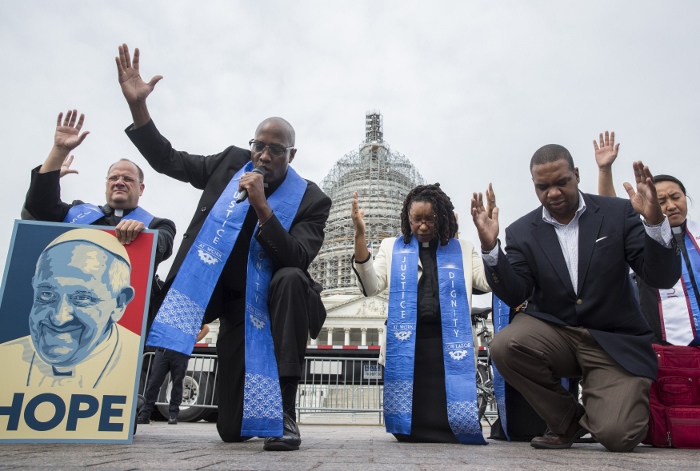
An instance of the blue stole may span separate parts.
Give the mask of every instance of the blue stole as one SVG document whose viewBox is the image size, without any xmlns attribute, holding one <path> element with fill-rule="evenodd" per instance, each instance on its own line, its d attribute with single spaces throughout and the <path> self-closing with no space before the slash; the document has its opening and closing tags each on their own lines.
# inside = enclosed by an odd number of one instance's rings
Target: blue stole
<svg viewBox="0 0 700 471">
<path fill-rule="evenodd" d="M 694 321 L 696 336 L 692 343 L 697 346 L 700 339 L 700 332 L 697 330 L 700 329 L 700 309 L 692 283 L 690 276 L 688 272 L 687 264 L 683 260 L 682 267 L 682 273 L 681 280 L 683 281 L 685 292 L 692 315 Z M 690 231 L 690 224 L 686 224 L 686 232 L 684 241 L 688 257 L 696 283 L 700 283 L 700 255 L 695 237 Z"/>
<path fill-rule="evenodd" d="M 418 259 L 418 241 L 412 237 L 408 245 L 403 244 L 403 235 L 396 239 L 393 249 L 388 310 L 386 357 L 383 402 L 386 432 L 410 435 L 411 430 L 415 345 L 415 335 L 417 323 Z"/>
<path fill-rule="evenodd" d="M 492 364 L 493 376 L 493 387 L 502 428 L 507 440 L 510 441 L 507 426 L 507 422 L 505 396 L 505 380 L 499 372 L 494 364 Z M 494 335 L 498 333 L 502 328 L 509 324 L 510 307 L 507 305 L 494 294 L 492 301 L 492 313 L 494 325 Z"/>
<path fill-rule="evenodd" d="M 63 221 L 65 223 L 76 223 L 89 225 L 106 215 L 105 214 L 100 207 L 89 203 L 85 203 L 71 207 Z M 155 217 L 139 206 L 137 207 L 121 219 L 136 220 L 142 222 L 147 228 Z"/>
<path fill-rule="evenodd" d="M 475 379 L 476 375 L 471 324 L 465 281 L 461 247 L 456 240 L 452 239 L 446 246 L 438 246 L 437 253 L 439 292 L 441 313 L 448 421 L 453 433 L 461 444 L 485 444 L 478 419 L 477 393 Z M 384 388 L 384 409 L 386 429 L 389 433 L 411 434 L 411 429 L 415 350 L 415 336 L 417 321 L 418 263 L 418 242 L 413 236 L 407 245 L 401 235 L 396 241 L 393 248 L 387 329 L 386 366 Z"/>
<path fill-rule="evenodd" d="M 251 161 L 235 174 L 211 210 L 185 258 L 154 320 L 146 345 L 173 350 L 188 355 L 192 352 L 206 308 L 226 262 L 238 237 L 250 205 L 247 199 L 237 204 L 239 182 L 244 173 L 252 171 L 253 167 Z M 242 436 L 282 436 L 282 408 L 278 374 L 270 328 L 267 298 L 273 267 L 266 253 L 253 237 L 250 244 L 247 273 L 245 330 L 246 342 L 246 371 L 244 387 L 244 414 Z M 288 232 L 308 184 L 289 166 L 284 182 L 267 200 L 281 224 Z"/>
<path fill-rule="evenodd" d="M 283 433 L 283 411 L 278 369 L 274 353 L 274 346 L 270 328 L 270 317 L 268 307 L 268 291 L 274 268 L 272 261 L 257 240 L 253 236 L 250 246 L 247 269 L 245 332 L 245 370 L 243 414 L 241 436 L 264 436 L 281 437 Z M 268 203 L 274 210 L 277 218 L 285 229 L 289 231 L 308 184 L 289 166 L 286 178 L 282 185 L 267 199 Z"/>
</svg>

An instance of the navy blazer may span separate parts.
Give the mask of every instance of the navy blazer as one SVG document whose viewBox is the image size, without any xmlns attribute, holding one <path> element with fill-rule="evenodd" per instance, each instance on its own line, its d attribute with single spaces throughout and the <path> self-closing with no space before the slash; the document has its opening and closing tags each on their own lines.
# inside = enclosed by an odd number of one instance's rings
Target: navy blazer
<svg viewBox="0 0 700 471">
<path fill-rule="evenodd" d="M 519 219 L 506 229 L 507 256 L 500 251 L 497 266 L 485 266 L 487 279 L 494 293 L 509 306 L 516 307 L 531 297 L 534 307 L 524 310 L 528 314 L 554 324 L 585 327 L 604 350 L 624 368 L 635 375 L 656 379 L 657 359 L 651 346 L 653 334 L 642 315 L 635 297 L 629 273 L 630 267 L 650 285 L 659 288 L 671 288 L 679 278 L 681 271 L 679 250 L 673 241 L 671 248 L 666 248 L 646 235 L 642 222 L 629 200 L 586 194 L 582 194 L 587 207 L 579 219 L 578 288 L 574 290 L 557 235 L 553 226 L 542 219 L 542 206 Z"/>
</svg>

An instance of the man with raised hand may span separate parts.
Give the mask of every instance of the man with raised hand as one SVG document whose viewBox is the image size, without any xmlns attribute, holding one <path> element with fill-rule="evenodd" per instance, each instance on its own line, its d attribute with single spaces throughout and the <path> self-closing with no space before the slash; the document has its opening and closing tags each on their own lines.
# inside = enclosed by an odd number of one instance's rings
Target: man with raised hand
<svg viewBox="0 0 700 471">
<path fill-rule="evenodd" d="M 139 200 L 145 188 L 143 172 L 138 165 L 127 159 L 121 159 L 110 166 L 107 171 L 105 194 L 106 204 L 99 206 L 76 200 L 71 203 L 62 202 L 60 195 L 61 191 L 60 178 L 67 174 L 79 172 L 70 168 L 73 158 L 71 152 L 81 144 L 88 135 L 90 131 L 81 131 L 84 123 L 85 117 L 74 109 L 58 115 L 53 147 L 42 165 L 33 169 L 31 173 L 31 181 L 22 212 L 22 218 L 42 221 L 61 222 L 94 225 L 113 226 L 118 240 L 123 244 L 130 244 L 144 228 L 158 230 L 154 270 L 154 279 L 152 285 L 152 294 L 158 294 L 160 282 L 155 273 L 160 263 L 171 256 L 176 230 L 174 222 L 168 219 L 155 217 L 139 205 Z M 155 312 L 151 305 L 148 316 L 147 329 L 151 325 Z"/>
<path fill-rule="evenodd" d="M 54 144 L 48 156 L 42 165 L 32 170 L 30 187 L 27 194 L 24 208 L 35 220 L 46 221 L 113 226 L 118 240 L 123 244 L 130 244 L 144 228 L 158 229 L 158 242 L 155 261 L 156 266 L 171 255 L 176 230 L 173 221 L 155 217 L 139 206 L 139 199 L 145 188 L 143 171 L 136 164 L 127 159 L 122 159 L 114 163 L 108 168 L 105 193 L 106 204 L 99 206 L 76 200 L 71 203 L 64 203 L 60 197 L 60 178 L 66 174 L 79 172 L 69 167 L 74 158 L 70 153 L 81 144 L 88 135 L 90 131 L 81 131 L 85 117 L 76 110 L 69 110 L 65 115 L 59 112 L 54 139 Z"/>
<path fill-rule="evenodd" d="M 518 313 L 509 325 L 496 334 L 491 345 L 492 358 L 502 376 L 522 394 L 548 425 L 546 434 L 531 441 L 533 447 L 543 449 L 569 448 L 575 439 L 588 432 L 610 451 L 630 451 L 646 436 L 649 413 L 649 388 L 656 375 L 656 358 L 651 346 L 652 333 L 636 302 L 628 272 L 630 267 L 651 286 L 670 288 L 680 277 L 680 260 L 668 220 L 662 213 L 649 169 L 640 162 L 633 164 L 637 188 L 625 183 L 630 200 L 583 194 L 578 189 L 579 173 L 569 152 L 560 145 L 548 145 L 539 149 L 531 158 L 530 169 L 536 193 L 542 205 L 506 228 L 506 254 L 499 249 L 498 207 L 489 218 L 481 194 L 475 193 L 471 203 L 472 215 L 481 243 L 487 279 L 495 295 L 511 307 L 517 307 L 531 295 L 534 306 Z M 560 377 L 582 377 L 583 405 L 560 384 Z"/>
<path fill-rule="evenodd" d="M 218 431 L 223 441 L 230 442 L 242 441 L 254 436 L 266 437 L 264 450 L 297 450 L 301 440 L 295 420 L 296 389 L 301 375 L 308 335 L 317 336 L 325 319 L 325 311 L 320 300 L 320 286 L 312 281 L 307 270 L 322 244 L 331 201 L 315 184 L 300 177 L 290 165 L 296 154 L 294 129 L 286 120 L 276 117 L 264 119 L 258 126 L 248 149 L 231 146 L 218 154 L 207 156 L 178 151 L 160 134 L 150 116 L 146 100 L 162 76 L 155 76 L 147 84 L 139 74 L 139 49 L 135 50 L 133 60 L 125 43 L 120 48 L 116 61 L 120 86 L 131 111 L 134 122 L 126 130 L 128 136 L 155 170 L 203 191 L 165 284 L 164 297 L 149 337 L 149 344 L 190 354 L 203 317 L 206 323 L 219 317 L 221 325 L 217 343 L 218 366 Z"/>
</svg>

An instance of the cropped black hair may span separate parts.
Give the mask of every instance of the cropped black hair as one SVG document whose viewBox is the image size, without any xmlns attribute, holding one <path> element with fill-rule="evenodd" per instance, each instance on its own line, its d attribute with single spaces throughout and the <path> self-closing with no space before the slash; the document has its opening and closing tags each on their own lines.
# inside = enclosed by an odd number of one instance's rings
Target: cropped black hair
<svg viewBox="0 0 700 471">
<path fill-rule="evenodd" d="M 530 171 L 536 165 L 538 165 L 555 162 L 560 160 L 564 160 L 568 163 L 570 170 L 574 171 L 575 167 L 571 153 L 563 146 L 554 144 L 550 144 L 542 147 L 535 152 L 531 159 L 530 166 Z"/>
</svg>

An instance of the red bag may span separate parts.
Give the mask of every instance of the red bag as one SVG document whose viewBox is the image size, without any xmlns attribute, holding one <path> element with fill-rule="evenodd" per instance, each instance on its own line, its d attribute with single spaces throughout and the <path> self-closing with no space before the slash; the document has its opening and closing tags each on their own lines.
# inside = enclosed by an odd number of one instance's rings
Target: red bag
<svg viewBox="0 0 700 471">
<path fill-rule="evenodd" d="M 643 443 L 659 447 L 692 448 L 700 448 L 700 348 L 683 346 L 664 346 L 653 344 L 659 362 L 658 379 L 652 385 L 650 391 L 650 413 L 648 434 Z"/>
</svg>

